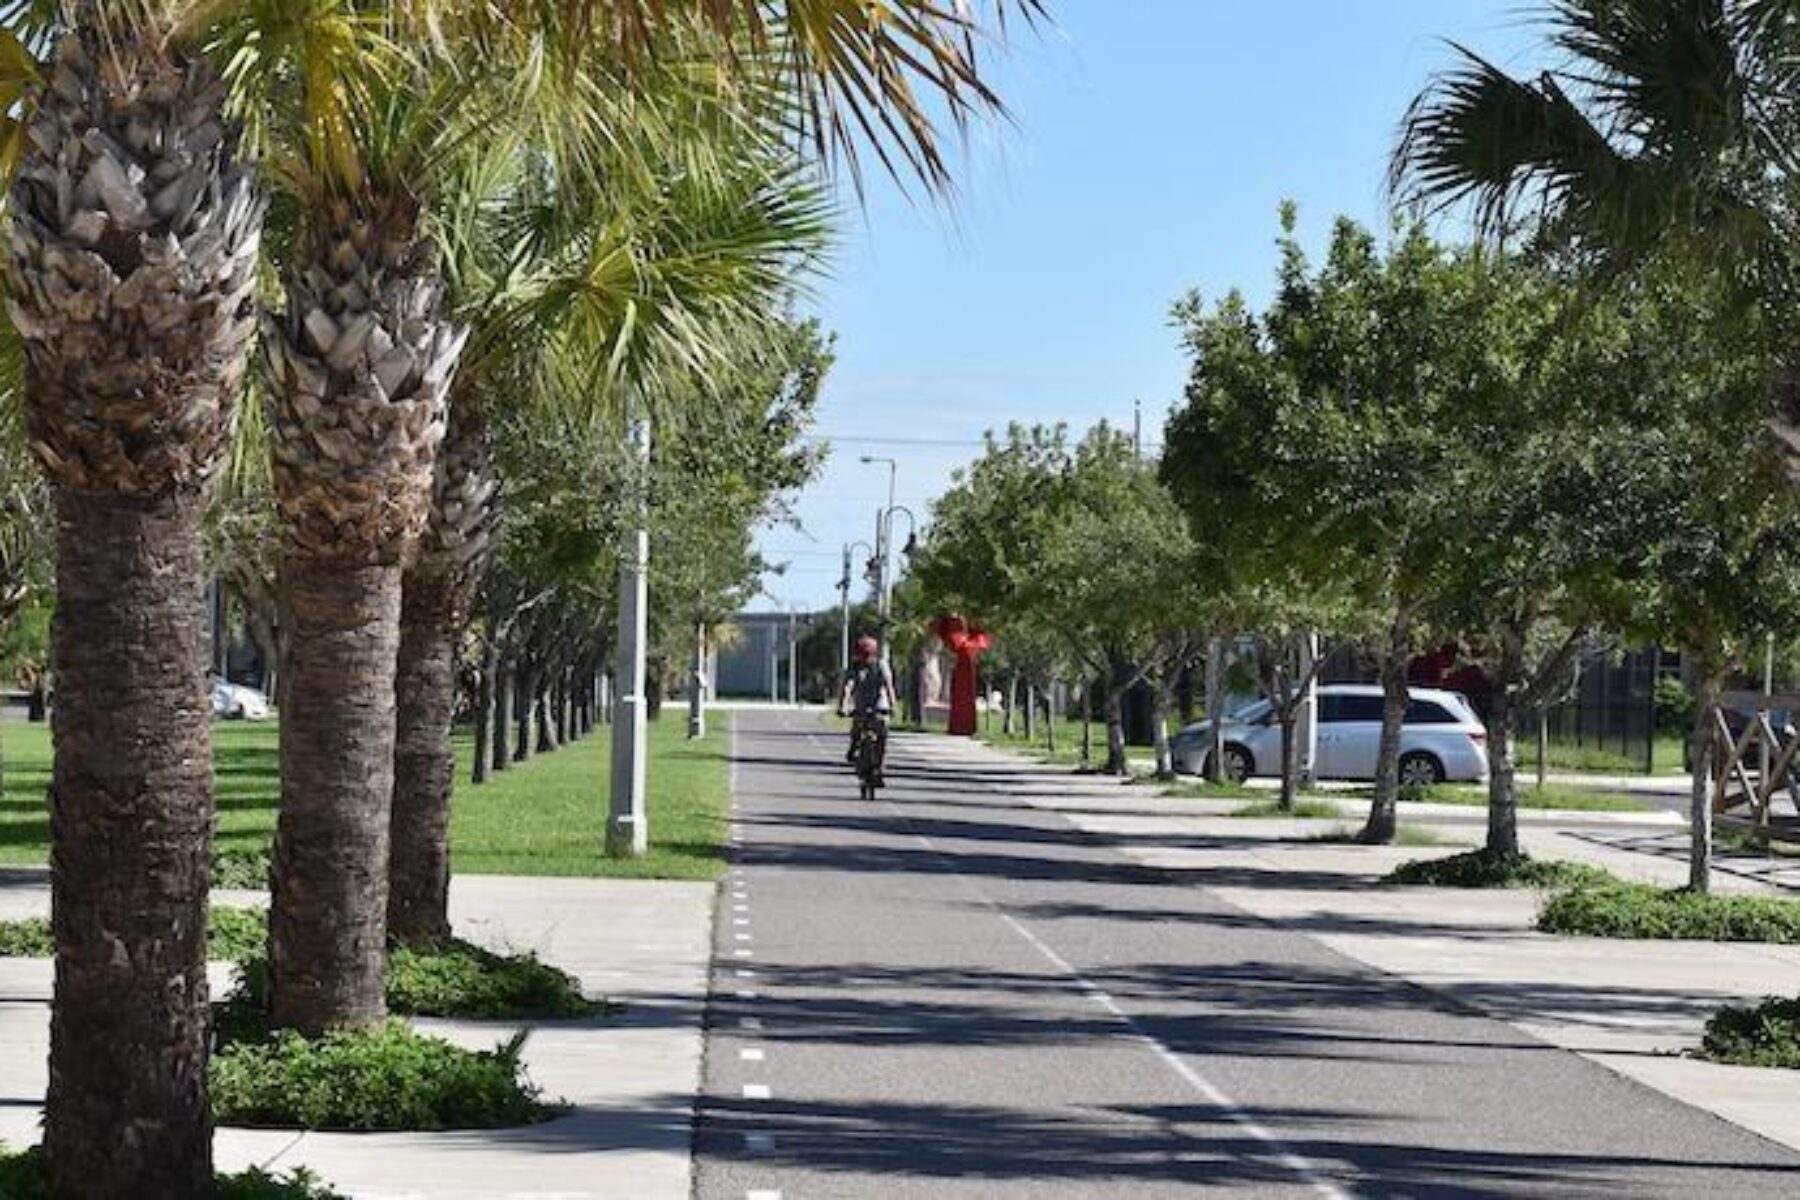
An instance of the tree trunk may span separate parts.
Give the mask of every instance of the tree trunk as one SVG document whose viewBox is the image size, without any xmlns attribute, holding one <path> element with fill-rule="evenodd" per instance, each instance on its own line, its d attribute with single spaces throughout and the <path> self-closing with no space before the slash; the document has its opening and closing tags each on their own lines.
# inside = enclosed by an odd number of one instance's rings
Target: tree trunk
<svg viewBox="0 0 1800 1200">
<path fill-rule="evenodd" d="M 1536 735 L 1537 745 L 1536 776 L 1536 789 L 1540 792 L 1545 789 L 1547 781 L 1548 733 L 1548 703 L 1540 703 L 1537 709 Z"/>
<path fill-rule="evenodd" d="M 1491 693 L 1487 723 L 1488 739 L 1487 752 L 1490 772 L 1486 848 L 1489 854 L 1510 856 L 1519 854 L 1517 787 L 1517 750 L 1518 698 L 1523 690 L 1526 667 L 1523 638 L 1515 630 L 1501 631 L 1501 655 Z"/>
<path fill-rule="evenodd" d="M 1159 681 L 1152 688 L 1152 720 L 1156 778 L 1165 781 L 1174 779 L 1175 775 L 1167 726 L 1170 707 L 1169 689 Z"/>
<path fill-rule="evenodd" d="M 500 649 L 497 653 L 492 686 L 493 696 L 493 713 L 491 759 L 491 770 L 501 772 L 509 769 L 512 760 L 509 742 L 513 723 L 514 679 L 510 656 Z"/>
<path fill-rule="evenodd" d="M 1016 672 L 1009 675 L 1002 732 L 1005 737 L 1009 739 L 1015 735 L 1015 715 L 1017 708 L 1018 686 L 1019 680 Z"/>
<path fill-rule="evenodd" d="M 483 651 L 477 682 L 471 778 L 471 782 L 478 785 L 486 782 L 489 772 L 489 758 L 493 733 L 495 699 L 494 676 L 497 665 L 497 655 L 492 638 L 483 638 Z"/>
<path fill-rule="evenodd" d="M 1405 714 L 1410 699 L 1406 675 L 1411 646 L 1409 613 L 1403 604 L 1390 623 L 1388 640 L 1381 653 L 1379 676 L 1383 691 L 1382 718 L 1378 741 L 1371 808 L 1360 840 L 1373 844 L 1390 844 L 1397 836 L 1400 745 Z"/>
<path fill-rule="evenodd" d="M 1081 711 L 1082 727 L 1080 749 L 1080 766 L 1083 771 L 1092 770 L 1092 695 L 1093 685 L 1091 680 L 1084 680 L 1082 684 Z"/>
<path fill-rule="evenodd" d="M 554 718 L 553 672 L 546 672 L 539 680 L 534 701 L 537 732 L 537 750 L 541 753 L 552 752 L 560 748 L 553 722 Z"/>
<path fill-rule="evenodd" d="M 1034 684 L 1027 681 L 1024 711 L 1024 732 L 1025 740 L 1029 743 L 1035 743 L 1036 737 L 1036 720 L 1037 692 Z"/>
<path fill-rule="evenodd" d="M 1278 809 L 1285 813 L 1293 813 L 1296 803 L 1296 793 L 1299 770 L 1299 743 L 1297 735 L 1298 699 L 1291 703 L 1283 703 L 1279 708 L 1281 770 Z"/>
<path fill-rule="evenodd" d="M 290 553 L 284 563 L 283 576 L 293 634 L 288 691 L 292 702 L 280 725 L 281 804 L 274 850 L 270 928 L 270 1017 L 274 1025 L 316 1035 L 329 1028 L 366 1026 L 384 1019 L 390 813 L 394 782 L 395 690 L 402 571 L 397 564 L 350 565 Z"/>
<path fill-rule="evenodd" d="M 560 746 L 570 741 L 568 671 L 565 666 L 557 671 L 552 690 L 552 701 L 555 710 L 554 729 L 554 740 Z"/>
<path fill-rule="evenodd" d="M 51 650 L 58 689 L 52 729 L 55 747 L 51 804 L 51 891 L 56 955 L 44 1145 L 57 1188 L 71 1196 L 191 1197 L 212 1192 L 211 1133 L 207 1086 L 208 999 L 205 940 L 213 818 L 207 628 L 198 599 L 203 572 L 200 498 L 191 494 L 145 501 L 58 490 L 57 591 Z"/>
<path fill-rule="evenodd" d="M 388 935 L 412 947 L 448 939 L 451 932 L 447 908 L 449 880 L 449 822 L 454 770 L 451 731 L 455 700 L 455 660 L 460 628 L 457 581 L 416 566 L 404 574 L 400 639 L 396 678 L 397 709 L 394 778 L 389 854 Z"/>
<path fill-rule="evenodd" d="M 512 761 L 521 763 L 529 760 L 532 756 L 534 741 L 532 721 L 536 688 L 536 666 L 523 663 L 515 670 L 513 691 L 514 697 L 516 732 Z"/>
<path fill-rule="evenodd" d="M 1129 774 L 1129 767 L 1123 723 L 1122 701 L 1124 692 L 1109 686 L 1106 699 L 1107 756 L 1103 769 L 1105 774 L 1123 776 Z"/>
<path fill-rule="evenodd" d="M 1046 741 L 1046 749 L 1052 756 L 1057 751 L 1056 730 L 1058 715 L 1056 700 L 1058 691 L 1061 686 L 1060 682 L 1052 682 L 1047 690 L 1044 700 L 1044 709 Z"/>
<path fill-rule="evenodd" d="M 1208 645 L 1205 686 L 1206 690 L 1205 701 L 1206 718 L 1209 722 L 1208 742 L 1209 746 L 1205 759 L 1204 777 L 1208 782 L 1219 783 L 1223 777 L 1223 755 L 1224 749 L 1222 725 L 1224 698 L 1224 641 L 1220 638 L 1211 638 Z"/>
<path fill-rule="evenodd" d="M 1716 780 L 1716 714 L 1722 674 L 1710 658 L 1696 655 L 1696 714 L 1691 738 L 1692 776 L 1690 795 L 1690 839 L 1689 890 L 1702 894 L 1710 891 L 1710 862 L 1712 855 L 1712 825 Z"/>
</svg>

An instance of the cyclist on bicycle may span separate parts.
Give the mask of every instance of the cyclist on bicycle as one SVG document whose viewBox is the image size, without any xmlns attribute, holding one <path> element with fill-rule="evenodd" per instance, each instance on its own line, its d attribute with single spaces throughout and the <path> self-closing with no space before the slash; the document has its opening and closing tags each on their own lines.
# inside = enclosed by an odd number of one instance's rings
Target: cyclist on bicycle
<svg viewBox="0 0 1800 1200">
<path fill-rule="evenodd" d="M 874 721 L 877 739 L 877 762 L 885 764 L 888 716 L 895 706 L 895 694 L 891 674 L 879 657 L 879 645 L 874 637 L 865 635 L 857 639 L 855 661 L 841 684 L 837 708 L 841 716 L 847 712 L 853 717 L 847 762 L 854 763 L 860 735 L 866 721 Z"/>
</svg>

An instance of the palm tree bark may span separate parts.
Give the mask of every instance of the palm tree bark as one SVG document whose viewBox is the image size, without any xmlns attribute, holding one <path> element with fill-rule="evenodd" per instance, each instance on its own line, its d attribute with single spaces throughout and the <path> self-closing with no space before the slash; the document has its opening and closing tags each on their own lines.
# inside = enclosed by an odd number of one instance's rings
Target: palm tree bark
<svg viewBox="0 0 1800 1200">
<path fill-rule="evenodd" d="M 450 737 L 455 697 L 455 657 L 459 632 L 457 580 L 415 566 L 404 574 L 396 678 L 397 708 L 389 850 L 388 935 L 397 942 L 417 946 L 448 939 L 449 822 L 454 766 Z"/>
<path fill-rule="evenodd" d="M 56 749 L 52 789 L 52 907 L 57 948 L 45 1145 L 53 1176 L 68 1195 L 191 1196 L 210 1191 L 210 1124 L 206 1085 L 208 994 L 204 963 L 212 804 L 207 630 L 194 585 L 202 578 L 201 499 L 192 494 L 146 500 L 66 492 L 58 495 L 59 547 L 53 649 L 59 689 L 51 723 Z"/>
<path fill-rule="evenodd" d="M 51 887 L 56 958 L 44 1143 L 51 1189 L 67 1195 L 169 1198 L 209 1194 L 212 1182 L 207 1072 L 208 998 L 204 959 L 213 803 L 201 520 L 207 490 L 232 436 L 255 313 L 253 293 L 264 205 L 236 155 L 236 131 L 222 119 L 223 89 L 204 61 L 187 59 L 162 29 L 105 30 L 101 5 L 76 4 L 33 115 L 12 189 L 6 299 L 25 352 L 28 444 L 50 478 L 57 506 L 57 604 L 50 655 L 59 693 L 53 720 Z"/>
<path fill-rule="evenodd" d="M 428 516 L 436 449 L 445 432 L 446 394 L 463 341 L 441 314 L 441 284 L 429 245 L 419 237 L 417 202 L 409 197 L 365 196 L 357 199 L 326 198 L 303 213 L 287 275 L 287 314 L 268 329 L 275 492 L 283 523 L 283 578 L 292 619 L 287 705 L 280 731 L 282 802 L 274 852 L 270 930 L 270 1016 L 275 1025 L 310 1033 L 384 1018 L 389 841 L 395 750 L 395 690 L 403 570 Z"/>
<path fill-rule="evenodd" d="M 452 401 L 447 434 L 436 464 L 430 513 L 415 562 L 404 574 L 396 693 L 398 705 L 389 858 L 388 931 L 392 940 L 418 947 L 449 938 L 450 817 L 455 765 L 451 739 L 456 693 L 456 657 L 468 617 L 474 579 L 489 544 L 493 514 L 492 457 L 485 426 L 472 389 L 459 386 Z"/>
</svg>

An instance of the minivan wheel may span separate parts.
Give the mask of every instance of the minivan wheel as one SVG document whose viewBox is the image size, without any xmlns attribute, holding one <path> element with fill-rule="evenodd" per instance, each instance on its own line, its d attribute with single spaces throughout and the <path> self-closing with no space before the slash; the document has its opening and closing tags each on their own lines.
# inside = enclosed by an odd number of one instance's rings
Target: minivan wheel
<svg viewBox="0 0 1800 1200">
<path fill-rule="evenodd" d="M 1227 744 L 1223 749 L 1221 778 L 1233 783 L 1243 783 L 1254 773 L 1254 761 L 1248 750 L 1240 746 Z"/>
<path fill-rule="evenodd" d="M 1414 752 L 1403 756 L 1398 763 L 1398 783 L 1403 788 L 1420 788 L 1434 786 L 1443 782 L 1445 775 L 1443 767 L 1434 756 L 1420 752 Z"/>
</svg>

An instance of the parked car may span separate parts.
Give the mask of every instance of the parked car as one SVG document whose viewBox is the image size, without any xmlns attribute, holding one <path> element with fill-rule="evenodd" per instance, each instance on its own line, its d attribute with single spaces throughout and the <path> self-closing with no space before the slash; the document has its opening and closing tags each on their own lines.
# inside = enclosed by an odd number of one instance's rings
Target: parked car
<svg viewBox="0 0 1800 1200">
<path fill-rule="evenodd" d="M 229 719 L 263 720 L 272 717 L 272 708 L 266 694 L 256 689 L 215 678 L 212 691 L 213 710 L 216 718 Z"/>
<path fill-rule="evenodd" d="M 1465 696 L 1455 691 L 1413 687 L 1401 734 L 1399 769 L 1402 785 L 1423 786 L 1447 781 L 1482 782 L 1488 778 L 1485 728 Z M 1383 708 L 1381 688 L 1373 685 L 1336 684 L 1320 686 L 1316 774 L 1325 779 L 1366 780 L 1374 777 Z M 1223 722 L 1222 774 L 1232 780 L 1280 774 L 1280 730 L 1272 704 L 1262 699 L 1227 715 Z M 1171 740 L 1172 754 L 1176 770 L 1202 774 L 1210 747 L 1210 720 L 1183 727 Z"/>
</svg>

